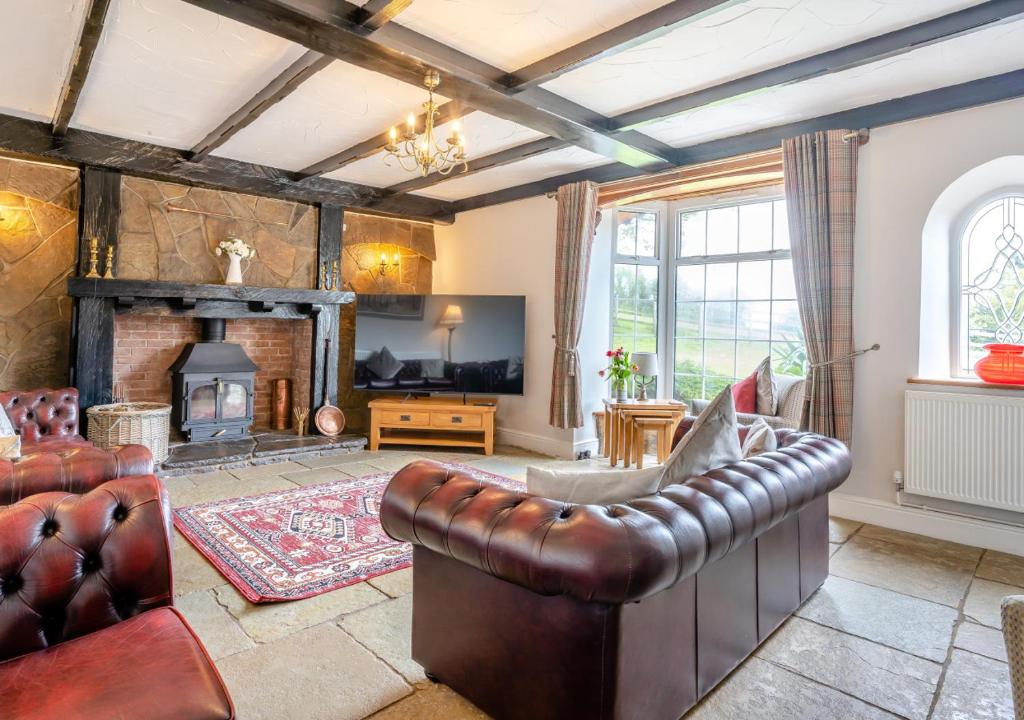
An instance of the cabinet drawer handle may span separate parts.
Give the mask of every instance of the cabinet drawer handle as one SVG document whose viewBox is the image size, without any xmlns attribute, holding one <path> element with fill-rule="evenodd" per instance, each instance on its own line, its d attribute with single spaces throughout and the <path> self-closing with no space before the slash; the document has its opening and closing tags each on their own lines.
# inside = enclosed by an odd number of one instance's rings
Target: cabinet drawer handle
<svg viewBox="0 0 1024 720">
<path fill-rule="evenodd" d="M 400 421 L 403 422 L 411 422 L 411 415 L 401 415 L 400 417 Z"/>
<path fill-rule="evenodd" d="M 463 422 L 463 418 L 460 416 L 452 416 L 451 421 L 454 424 L 460 424 Z"/>
</svg>

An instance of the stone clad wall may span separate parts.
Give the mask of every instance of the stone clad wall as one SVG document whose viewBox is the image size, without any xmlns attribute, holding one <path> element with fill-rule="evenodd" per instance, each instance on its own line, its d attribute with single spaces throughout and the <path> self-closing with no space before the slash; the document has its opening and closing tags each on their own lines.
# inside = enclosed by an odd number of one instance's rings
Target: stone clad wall
<svg viewBox="0 0 1024 720">
<path fill-rule="evenodd" d="M 76 261 L 79 196 L 79 171 L 75 169 L 0 158 L 0 389 L 31 389 L 39 387 L 63 387 L 68 383 L 70 334 L 71 300 L 66 294 L 66 278 L 73 272 Z"/>
<path fill-rule="evenodd" d="M 346 212 L 343 237 L 342 282 L 344 288 L 360 294 L 430 294 L 432 290 L 432 272 L 436 254 L 433 225 Z M 340 335 L 342 342 L 339 357 L 339 403 L 346 415 L 347 427 L 354 431 L 364 431 L 369 428 L 367 404 L 373 394 L 352 389 L 354 363 L 355 305 L 342 306 Z M 401 254 L 400 267 L 381 273 L 379 267 L 380 255 L 383 250 L 389 257 L 396 251 Z"/>
<path fill-rule="evenodd" d="M 243 277 L 247 285 L 265 287 L 314 288 L 315 284 L 318 224 L 316 207 L 305 204 L 125 176 L 121 180 L 121 208 L 116 269 L 118 278 L 217 284 L 223 282 L 228 259 L 214 255 L 217 245 L 230 235 L 240 238 L 256 249 L 256 258 L 243 262 Z"/>
</svg>

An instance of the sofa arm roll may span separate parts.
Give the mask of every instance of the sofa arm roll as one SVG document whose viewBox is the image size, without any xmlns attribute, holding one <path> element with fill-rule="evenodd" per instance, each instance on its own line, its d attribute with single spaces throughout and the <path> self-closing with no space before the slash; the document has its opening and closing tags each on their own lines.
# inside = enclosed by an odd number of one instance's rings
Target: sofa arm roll
<svg viewBox="0 0 1024 720">
<path fill-rule="evenodd" d="M 126 445 L 103 450 L 88 445 L 57 453 L 39 452 L 17 461 L 0 460 L 0 505 L 9 505 L 23 498 L 40 493 L 56 491 L 84 494 L 107 481 L 122 477 L 153 474 L 153 457 L 146 447 L 139 445 Z"/>
<path fill-rule="evenodd" d="M 602 506 L 569 504 L 484 484 L 468 475 L 430 461 L 417 461 L 400 470 L 389 483 L 381 502 L 381 522 L 391 538 L 412 543 L 459 560 L 479 570 L 545 595 L 567 595 L 585 601 L 619 603 L 639 600 L 667 588 L 758 535 L 840 484 L 850 471 L 849 453 L 840 442 L 808 434 L 786 433 L 785 447 L 668 487 L 658 493 L 621 504 Z"/>
</svg>

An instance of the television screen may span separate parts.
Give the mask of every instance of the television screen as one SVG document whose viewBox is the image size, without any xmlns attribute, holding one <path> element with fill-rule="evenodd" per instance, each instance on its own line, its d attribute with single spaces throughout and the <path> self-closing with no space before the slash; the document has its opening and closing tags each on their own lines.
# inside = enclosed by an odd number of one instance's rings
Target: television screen
<svg viewBox="0 0 1024 720">
<path fill-rule="evenodd" d="M 413 393 L 434 393 L 438 392 L 521 395 L 523 391 L 525 328 L 525 296 L 442 295 L 358 295 L 356 301 L 356 321 L 354 387 L 358 389 Z"/>
</svg>

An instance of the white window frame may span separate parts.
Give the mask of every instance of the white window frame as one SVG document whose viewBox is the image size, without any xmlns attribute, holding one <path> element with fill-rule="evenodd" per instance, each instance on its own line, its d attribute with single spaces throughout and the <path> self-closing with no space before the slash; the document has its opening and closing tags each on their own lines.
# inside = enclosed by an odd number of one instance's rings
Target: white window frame
<svg viewBox="0 0 1024 720">
<path fill-rule="evenodd" d="M 784 200 L 784 188 L 779 185 L 751 190 L 736 191 L 677 201 L 670 203 L 670 243 L 668 247 L 671 258 L 667 270 L 668 280 L 666 287 L 668 293 L 664 299 L 668 316 L 667 328 L 671 328 L 664 346 L 671 349 L 660 357 L 662 375 L 669 380 L 669 390 L 674 396 L 675 386 L 675 359 L 676 346 L 674 329 L 676 324 L 676 269 L 682 265 L 704 265 L 716 262 L 735 262 L 765 260 L 781 260 L 792 259 L 792 249 L 713 255 L 680 257 L 679 216 L 686 212 L 696 210 L 705 210 L 771 201 Z M 703 342 L 708 338 L 702 338 L 702 365 L 703 361 Z"/>
<path fill-rule="evenodd" d="M 612 215 L 608 344 L 610 349 L 614 339 L 614 334 L 616 310 L 614 293 L 616 265 L 627 264 L 654 266 L 658 267 L 658 295 L 656 301 L 656 350 L 659 362 L 659 375 L 648 391 L 657 397 L 662 385 L 667 365 L 665 359 L 666 353 L 663 349 L 668 348 L 671 338 L 668 334 L 669 315 L 666 291 L 669 259 L 671 254 L 670 224 L 671 212 L 664 208 L 641 204 L 612 207 L 604 210 Z M 656 216 L 657 234 L 654 257 L 623 255 L 618 253 L 619 212 L 650 213 Z"/>
<path fill-rule="evenodd" d="M 1024 196 L 1024 185 L 1009 185 L 988 193 L 978 199 L 962 212 L 951 227 L 949 266 L 949 317 L 950 333 L 949 342 L 950 378 L 977 379 L 977 375 L 971 370 L 967 371 L 962 367 L 961 346 L 960 342 L 962 329 L 961 314 L 963 308 L 962 262 L 965 234 L 971 221 L 980 210 L 990 203 L 1012 196 Z"/>
</svg>

